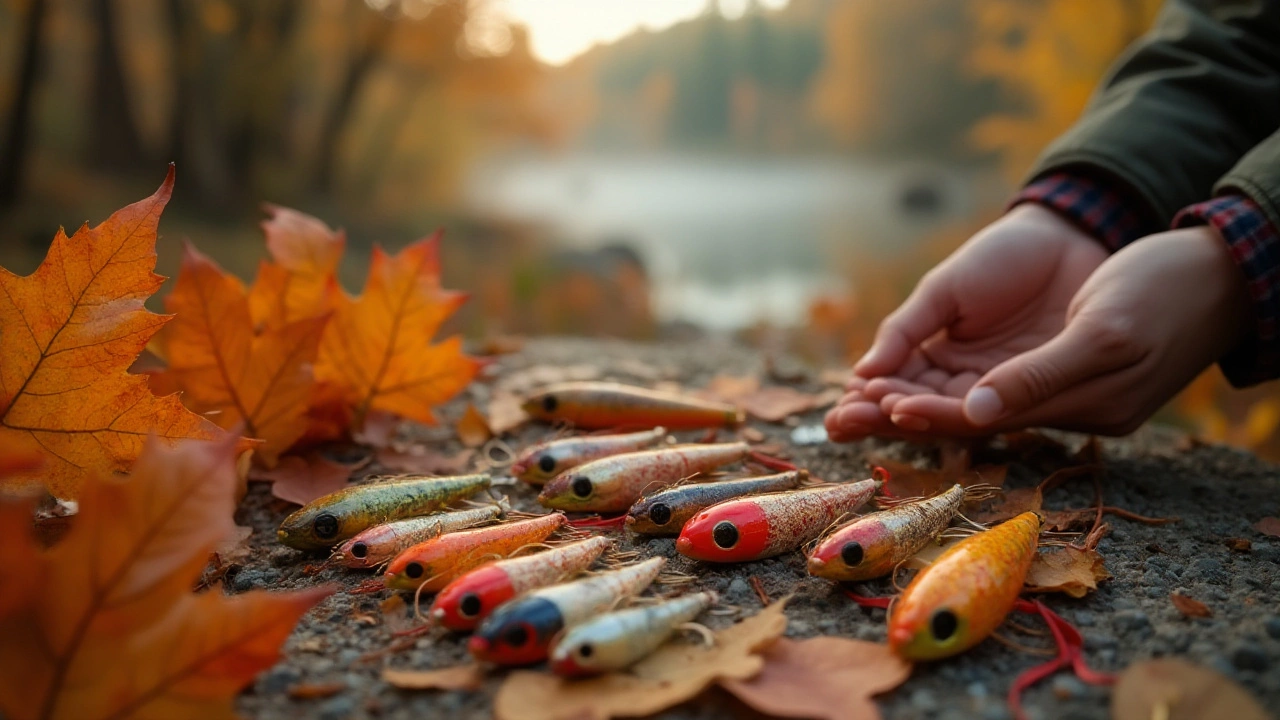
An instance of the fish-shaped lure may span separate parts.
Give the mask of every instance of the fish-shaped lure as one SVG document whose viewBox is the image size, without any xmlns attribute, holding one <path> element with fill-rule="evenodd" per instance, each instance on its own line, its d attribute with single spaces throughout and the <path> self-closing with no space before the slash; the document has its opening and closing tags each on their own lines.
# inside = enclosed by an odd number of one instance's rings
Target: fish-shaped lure
<svg viewBox="0 0 1280 720">
<path fill-rule="evenodd" d="M 686 523 L 676 543 L 677 552 L 694 559 L 715 562 L 746 562 L 775 556 L 795 549 L 820 535 L 835 521 L 864 504 L 882 483 L 877 480 L 864 480 L 856 482 L 828 485 L 732 500 L 705 509 Z"/>
<path fill-rule="evenodd" d="M 553 671 L 562 676 L 577 677 L 624 669 L 657 649 L 683 624 L 691 621 L 717 601 L 717 595 L 712 592 L 699 592 L 654 605 L 627 609 L 602 615 L 570 629 L 550 652 L 550 664 Z"/>
<path fill-rule="evenodd" d="M 487 473 L 448 477 L 431 477 L 411 476 L 370 484 L 349 487 L 314 500 L 288 516 L 282 523 L 277 533 L 278 540 L 285 545 L 302 550 L 312 550 L 328 548 L 370 527 L 403 518 L 424 515 L 439 509 L 451 502 L 468 496 L 491 485 Z"/>
<path fill-rule="evenodd" d="M 808 572 L 815 576 L 840 581 L 866 580 L 889 574 L 898 564 L 911 557 L 945 529 L 960 510 L 965 498 L 965 489 L 958 484 L 931 498 L 905 504 L 858 518 L 834 530 L 815 547 L 808 560 Z"/>
<path fill-rule="evenodd" d="M 414 545 L 404 550 L 390 562 L 384 576 L 386 586 L 393 589 L 437 591 L 464 573 L 488 562 L 505 557 L 526 546 L 541 542 L 567 522 L 560 512 L 547 515 L 471 530 L 449 533 Z"/>
<path fill-rule="evenodd" d="M 752 452 L 746 443 L 720 443 L 680 445 L 667 448 L 629 453 L 599 459 L 562 473 L 543 487 L 537 499 L 544 506 L 567 511 L 626 512 L 645 492 L 652 492 L 682 480 L 746 458 Z"/>
<path fill-rule="evenodd" d="M 593 460 L 613 455 L 641 450 L 659 443 L 667 434 L 665 428 L 657 427 L 652 430 L 625 434 L 571 437 L 543 442 L 533 446 L 522 453 L 511 466 L 511 471 L 514 476 L 533 485 L 542 485 L 561 472 Z"/>
<path fill-rule="evenodd" d="M 632 506 L 627 514 L 626 527 L 634 532 L 648 535 L 667 536 L 678 536 L 684 524 L 699 511 L 716 504 L 739 497 L 784 491 L 795 488 L 808 478 L 808 473 L 803 469 L 766 476 L 687 484 L 646 495 Z"/>
<path fill-rule="evenodd" d="M 478 629 L 467 644 L 471 654 L 479 660 L 505 665 L 521 665 L 539 662 L 547 657 L 551 642 L 562 631 L 610 609 L 621 600 L 641 592 L 657 577 L 665 562 L 665 558 L 655 557 L 636 564 L 585 579 L 535 590 L 498 608 Z"/>
<path fill-rule="evenodd" d="M 915 577 L 896 602 L 889 620 L 888 638 L 891 649 L 901 657 L 911 660 L 934 660 L 957 654 L 981 642 L 1001 624 L 1016 602 L 1037 549 L 1041 520 L 1034 512 L 1027 512 L 955 544 Z"/>
<path fill-rule="evenodd" d="M 546 421 L 564 421 L 583 428 L 646 427 L 661 426 L 672 429 L 704 428 L 734 426 L 746 420 L 744 413 L 736 407 L 682 395 L 608 382 L 569 382 L 551 386 L 533 395 L 521 405 L 531 417 Z"/>
<path fill-rule="evenodd" d="M 432 620 L 452 631 L 471 631 L 496 609 L 513 598 L 528 591 L 556 583 L 588 568 L 613 542 L 602 535 L 562 545 L 530 555 L 500 560 L 479 567 L 455 579 L 438 594 L 433 603 L 429 614 Z"/>
<path fill-rule="evenodd" d="M 457 511 L 440 513 L 386 523 L 364 530 L 342 544 L 334 552 L 333 559 L 349 568 L 373 568 L 389 560 L 409 546 L 443 534 L 473 527 L 499 518 L 505 513 L 504 508 L 495 505 Z"/>
</svg>

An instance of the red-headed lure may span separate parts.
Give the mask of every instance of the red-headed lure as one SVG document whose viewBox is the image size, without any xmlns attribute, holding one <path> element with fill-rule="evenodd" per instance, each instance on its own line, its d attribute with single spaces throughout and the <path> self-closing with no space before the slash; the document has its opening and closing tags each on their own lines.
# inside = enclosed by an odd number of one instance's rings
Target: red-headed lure
<svg viewBox="0 0 1280 720">
<path fill-rule="evenodd" d="M 553 584 L 588 568 L 613 543 L 607 537 L 597 536 L 555 547 L 542 552 L 520 557 L 501 560 L 479 567 L 456 579 L 443 589 L 435 599 L 429 614 L 433 621 L 451 630 L 458 631 L 472 630 L 495 610 L 513 598 L 528 591 Z"/>
<path fill-rule="evenodd" d="M 746 562 L 775 556 L 795 549 L 820 535 L 835 521 L 866 503 L 882 484 L 877 479 L 829 485 L 732 500 L 710 507 L 696 515 L 685 525 L 676 543 L 678 552 L 694 559 L 713 562 Z"/>
</svg>

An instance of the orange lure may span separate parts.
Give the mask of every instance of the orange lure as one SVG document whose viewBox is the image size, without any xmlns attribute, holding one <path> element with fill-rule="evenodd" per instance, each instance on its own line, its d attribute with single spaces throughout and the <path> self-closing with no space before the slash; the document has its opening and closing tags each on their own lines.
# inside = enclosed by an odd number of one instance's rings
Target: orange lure
<svg viewBox="0 0 1280 720">
<path fill-rule="evenodd" d="M 804 489 L 729 500 L 703 510 L 685 524 L 676 543 L 676 549 L 681 554 L 694 559 L 712 562 L 747 562 L 775 556 L 795 549 L 817 537 L 835 521 L 867 502 L 881 484 L 877 479 L 856 482 L 818 486 Z"/>
<path fill-rule="evenodd" d="M 896 654 L 908 660 L 933 660 L 955 655 L 981 642 L 1001 624 L 1016 602 L 1037 549 L 1041 520 L 1035 513 L 1027 512 L 957 543 L 916 576 L 895 604 L 889 620 L 889 644 Z"/>
<path fill-rule="evenodd" d="M 530 397 L 522 407 L 532 417 L 546 421 L 564 421 L 583 428 L 640 427 L 662 426 L 669 429 L 714 428 L 738 425 L 746 419 L 744 413 L 736 407 L 681 395 L 614 383 L 596 382 L 573 382 L 554 385 Z"/>
<path fill-rule="evenodd" d="M 554 513 L 529 519 L 477 529 L 446 534 L 407 548 L 392 560 L 384 576 L 386 587 L 394 589 L 437 591 L 462 574 L 489 561 L 506 557 L 523 547 L 541 542 L 567 522 L 563 514 Z"/>
</svg>

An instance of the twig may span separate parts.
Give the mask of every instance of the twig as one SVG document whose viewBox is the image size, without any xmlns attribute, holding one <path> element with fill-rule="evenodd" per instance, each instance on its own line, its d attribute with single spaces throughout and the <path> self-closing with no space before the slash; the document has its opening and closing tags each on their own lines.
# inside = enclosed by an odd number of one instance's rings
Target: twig
<svg viewBox="0 0 1280 720">
<path fill-rule="evenodd" d="M 764 606 L 769 606 L 772 602 L 764 589 L 760 580 L 757 576 L 751 575 L 748 579 L 751 586 Z"/>
</svg>

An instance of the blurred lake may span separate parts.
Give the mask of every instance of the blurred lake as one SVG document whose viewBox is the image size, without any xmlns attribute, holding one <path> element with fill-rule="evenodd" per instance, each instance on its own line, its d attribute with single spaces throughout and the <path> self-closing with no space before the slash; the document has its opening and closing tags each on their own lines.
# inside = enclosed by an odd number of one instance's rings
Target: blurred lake
<svg viewBox="0 0 1280 720">
<path fill-rule="evenodd" d="M 730 158 L 666 153 L 646 155 L 587 154 L 502 157 L 476 163 L 465 184 L 465 203 L 475 214 L 543 226 L 560 247 L 582 249 L 624 244 L 637 252 L 649 273 L 654 313 L 659 323 L 691 323 L 707 329 L 729 332 L 764 320 L 779 327 L 801 324 L 813 299 L 850 291 L 848 265 L 858 257 L 891 255 L 907 247 L 938 226 L 970 216 L 997 192 L 972 172 L 956 166 L 935 166 L 911 162 L 881 163 L 815 158 Z"/>
</svg>

